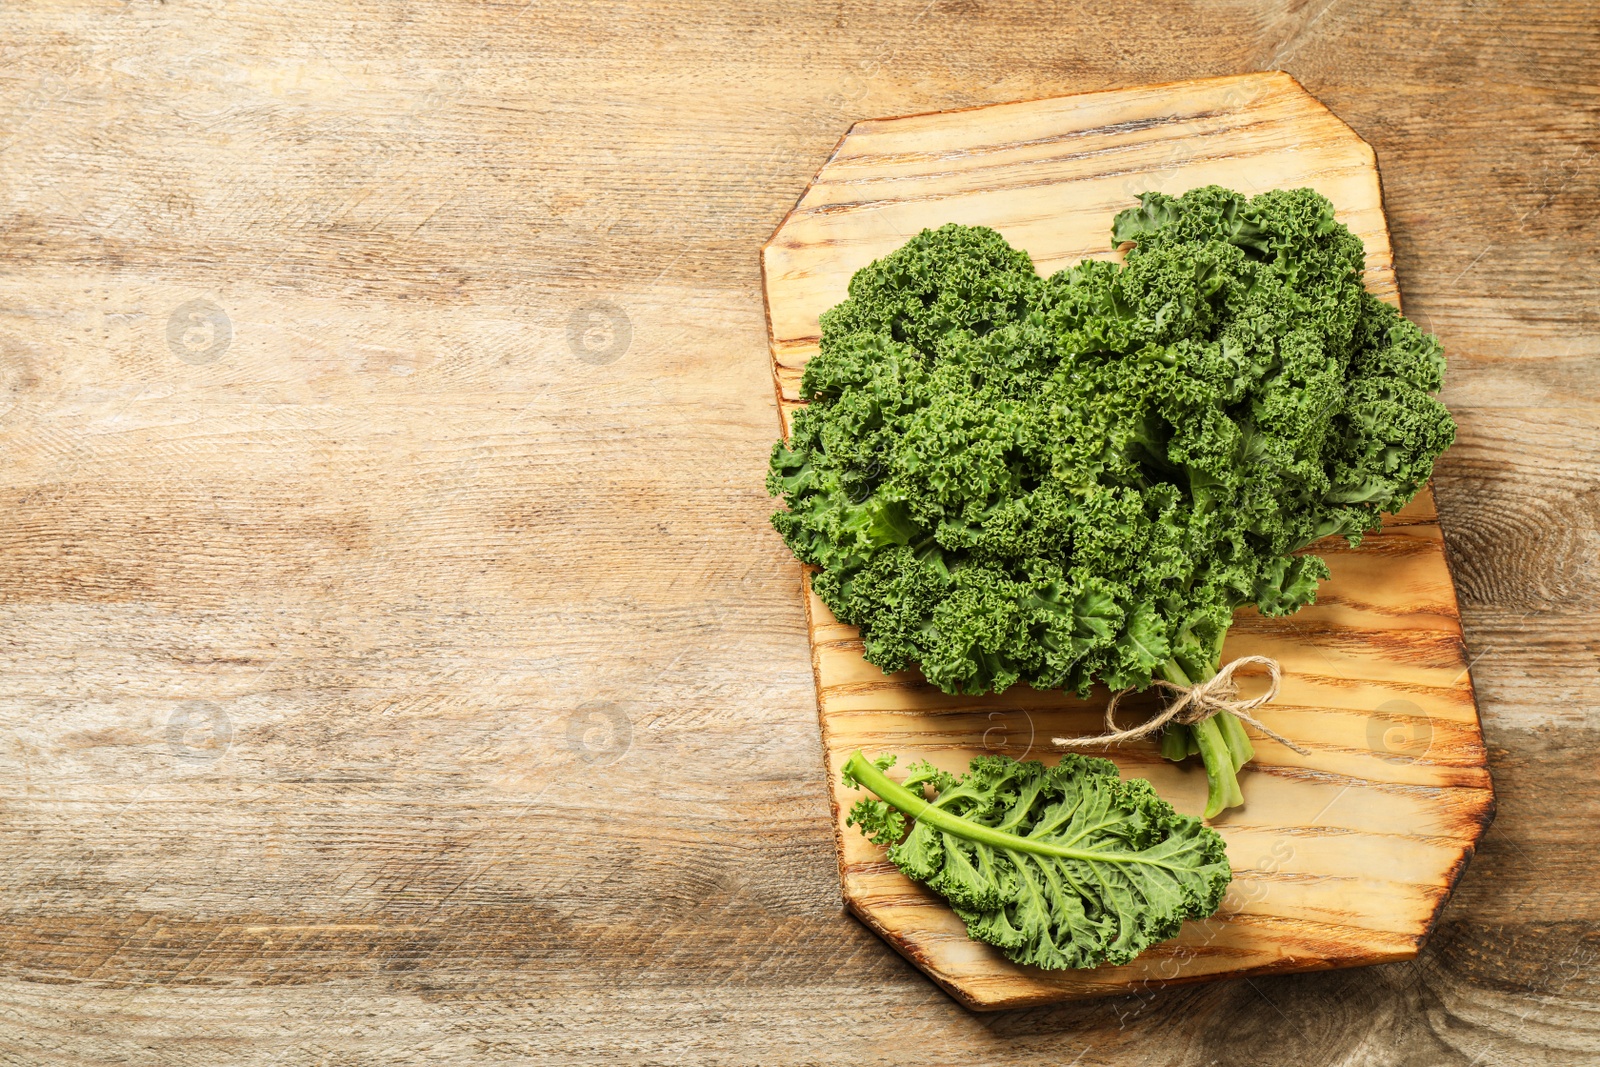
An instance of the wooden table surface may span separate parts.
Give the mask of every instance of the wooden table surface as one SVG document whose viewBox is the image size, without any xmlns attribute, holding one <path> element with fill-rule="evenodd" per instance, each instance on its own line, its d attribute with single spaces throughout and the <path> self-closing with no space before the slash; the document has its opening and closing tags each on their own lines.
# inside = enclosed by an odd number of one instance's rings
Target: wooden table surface
<svg viewBox="0 0 1600 1067">
<path fill-rule="evenodd" d="M 1600 5 L 1571 3 L 1043 4 L 925 0 L 868 4 L 221 3 L 47 1 L 0 11 L 0 1064 L 775 1063 L 1590 1064 L 1600 1055 L 1600 775 L 1600 608 Z M 1499 816 L 1425 952 L 1413 962 L 1334 973 L 1229 982 L 980 1017 L 963 1010 L 840 908 L 797 568 L 768 527 L 763 465 L 775 431 L 756 251 L 853 119 L 1273 67 L 1288 70 L 1377 149 L 1406 310 L 1445 338 L 1459 438 L 1435 481 L 1499 798 Z"/>
</svg>

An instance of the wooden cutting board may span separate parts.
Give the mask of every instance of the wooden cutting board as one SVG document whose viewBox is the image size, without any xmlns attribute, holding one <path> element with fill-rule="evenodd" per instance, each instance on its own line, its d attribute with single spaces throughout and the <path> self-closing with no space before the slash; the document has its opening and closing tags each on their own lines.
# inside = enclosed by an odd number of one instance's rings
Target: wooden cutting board
<svg viewBox="0 0 1600 1067">
<path fill-rule="evenodd" d="M 1242 610 L 1225 646 L 1224 659 L 1259 653 L 1278 659 L 1286 674 L 1280 695 L 1259 716 L 1310 751 L 1304 756 L 1259 736 L 1256 759 L 1239 776 L 1246 804 L 1213 822 L 1225 838 L 1236 878 L 1220 911 L 1125 966 L 1056 973 L 1014 964 L 973 940 L 940 898 L 906 879 L 843 818 L 859 793 L 842 787 L 838 770 L 853 750 L 899 754 L 901 767 L 921 757 L 954 772 L 984 752 L 1054 761 L 1051 736 L 1099 732 L 1105 692 L 1086 701 L 1024 688 L 980 698 L 944 695 L 912 672 L 888 676 L 863 660 L 857 630 L 839 623 L 804 582 L 818 701 L 844 899 L 851 911 L 966 1006 L 992 1010 L 1131 991 L 1176 982 L 1354 966 L 1415 956 L 1492 817 L 1494 801 L 1453 588 L 1431 492 L 1426 491 L 1355 550 L 1336 540 L 1319 547 L 1333 570 L 1314 605 L 1281 620 Z M 1046 275 L 1086 257 L 1116 258 L 1108 237 L 1112 217 L 1148 188 L 1177 194 L 1210 182 L 1252 193 L 1278 187 L 1314 186 L 1336 205 L 1339 218 L 1366 242 L 1366 285 L 1383 298 L 1399 303 L 1375 157 L 1370 147 L 1286 74 L 1262 73 L 860 122 L 851 127 L 761 253 L 773 368 L 783 430 L 798 402 L 799 373 L 818 345 L 819 314 L 844 298 L 850 275 L 927 227 L 956 222 L 995 227 Z M 1172 765 L 1145 742 L 1107 751 L 1127 775 L 1146 777 L 1182 811 L 1199 814 L 1206 790 L 1198 759 Z"/>
</svg>

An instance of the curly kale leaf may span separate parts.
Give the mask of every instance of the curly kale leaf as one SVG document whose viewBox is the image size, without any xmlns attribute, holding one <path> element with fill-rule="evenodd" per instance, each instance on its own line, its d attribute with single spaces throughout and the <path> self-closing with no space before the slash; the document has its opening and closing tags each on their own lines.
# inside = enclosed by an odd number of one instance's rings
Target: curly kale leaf
<svg viewBox="0 0 1600 1067">
<path fill-rule="evenodd" d="M 1232 875 L 1221 837 L 1194 818 L 1178 814 L 1141 779 L 1122 780 L 1110 761 L 1069 754 L 1054 768 L 999 756 L 979 757 L 959 778 L 919 762 L 899 785 L 883 773 L 894 757 L 868 761 L 859 751 L 844 765 L 845 784 L 864 787 L 880 798 L 859 800 L 848 820 L 877 844 L 888 846 L 888 858 L 906 875 L 947 898 L 973 938 L 993 945 L 1015 962 L 1060 969 L 1125 963 L 1151 945 L 1176 935 L 1184 920 L 1205 918 L 1217 911 Z M 925 798 L 927 785 L 938 791 L 932 802 Z"/>
<path fill-rule="evenodd" d="M 847 300 L 823 314 L 820 353 L 807 364 L 789 441 L 774 446 L 767 487 L 788 504 L 772 521 L 798 558 L 821 569 L 813 588 L 840 620 L 859 626 L 867 660 L 892 673 L 917 664 L 931 683 L 952 694 L 997 692 L 1017 683 L 1086 693 L 1091 684 L 1145 688 L 1155 677 L 1182 684 L 1211 677 L 1234 609 L 1244 605 L 1283 615 L 1313 601 L 1326 564 L 1300 551 L 1330 534 L 1356 541 L 1425 485 L 1455 426 L 1437 398 L 1444 364 L 1440 344 L 1362 288 L 1363 243 L 1335 220 L 1330 202 L 1308 188 L 1249 197 L 1209 186 L 1177 198 L 1150 192 L 1112 223 L 1115 241 L 1132 244 L 1123 264 L 1091 260 L 1045 279 L 994 230 L 952 224 L 925 232 L 853 276 Z M 1227 768 L 1207 813 L 1237 790 Z M 1239 729 L 1234 763 L 1249 758 Z"/>
</svg>

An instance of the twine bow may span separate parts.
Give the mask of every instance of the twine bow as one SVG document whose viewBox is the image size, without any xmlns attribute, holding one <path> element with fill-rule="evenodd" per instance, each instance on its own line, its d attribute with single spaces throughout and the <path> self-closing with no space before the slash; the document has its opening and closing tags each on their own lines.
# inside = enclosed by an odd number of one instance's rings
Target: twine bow
<svg viewBox="0 0 1600 1067">
<path fill-rule="evenodd" d="M 1056 748 L 1094 747 L 1148 738 L 1173 722 L 1188 726 L 1204 721 L 1225 710 L 1267 736 L 1303 755 L 1309 752 L 1263 724 L 1251 712 L 1274 699 L 1278 692 L 1281 680 L 1281 668 L 1275 660 L 1265 656 L 1252 655 L 1235 659 L 1226 664 L 1210 679 L 1189 687 L 1160 679 L 1155 679 L 1152 685 L 1176 694 L 1176 698 L 1157 715 L 1134 727 L 1120 730 L 1113 717 L 1120 699 L 1133 690 L 1125 688 L 1113 694 L 1105 710 L 1106 735 L 1073 738 L 1053 738 L 1052 742 Z M 1266 693 L 1248 700 L 1238 700 L 1238 688 L 1233 678 L 1236 668 L 1253 663 L 1265 665 L 1270 673 L 1270 683 Z"/>
</svg>

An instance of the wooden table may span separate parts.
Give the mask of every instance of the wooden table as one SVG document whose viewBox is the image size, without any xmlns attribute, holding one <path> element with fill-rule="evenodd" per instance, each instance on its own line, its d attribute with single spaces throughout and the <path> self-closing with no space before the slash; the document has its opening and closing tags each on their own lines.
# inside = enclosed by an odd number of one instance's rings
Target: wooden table
<svg viewBox="0 0 1600 1067">
<path fill-rule="evenodd" d="M 824 1063 L 1585 1064 L 1600 1056 L 1600 891 L 1597 887 L 1600 579 L 1600 9 L 1596 5 L 1118 4 L 1079 9 L 941 0 L 866 5 L 170 4 L 53 2 L 7 8 L 0 37 L 0 1056 L 3 1064 Z M 1420 959 L 1381 968 L 1201 986 L 992 1016 L 969 1015 L 840 909 L 797 569 L 767 525 L 762 470 L 774 430 L 756 252 L 850 120 L 1271 67 L 1287 69 L 1377 148 L 1407 311 L 1444 337 L 1453 363 L 1445 395 L 1462 429 L 1436 480 L 1500 803 L 1498 819 Z"/>
</svg>

